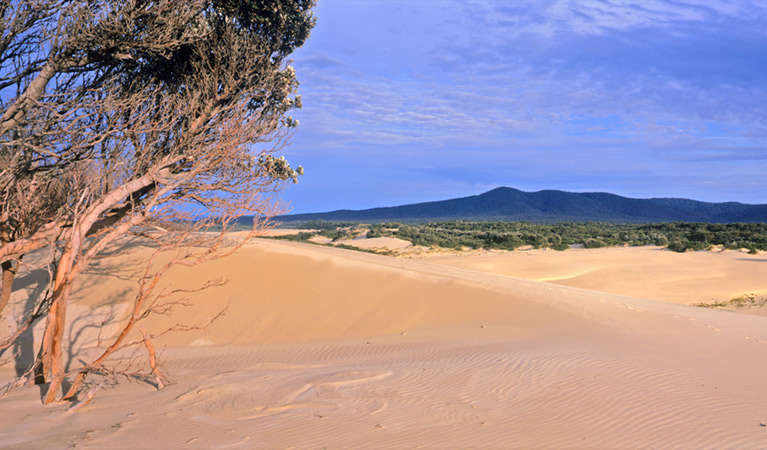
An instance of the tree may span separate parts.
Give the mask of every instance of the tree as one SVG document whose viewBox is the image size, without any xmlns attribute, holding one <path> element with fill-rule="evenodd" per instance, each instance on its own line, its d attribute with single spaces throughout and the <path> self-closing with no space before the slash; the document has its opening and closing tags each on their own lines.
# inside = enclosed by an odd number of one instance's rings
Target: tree
<svg viewBox="0 0 767 450">
<path fill-rule="evenodd" d="M 22 330 L 45 316 L 46 326 L 35 370 L 37 383 L 51 382 L 44 402 L 54 402 L 66 374 L 62 368 L 62 340 L 72 283 L 99 253 L 121 236 L 147 224 L 167 233 L 170 224 L 193 224 L 201 217 L 220 217 L 226 224 L 232 217 L 247 213 L 260 217 L 271 212 L 270 193 L 299 174 L 284 159 L 273 156 L 297 123 L 287 113 L 301 105 L 295 73 L 288 63 L 288 55 L 305 41 L 314 22 L 311 12 L 314 0 L 162 0 L 76 1 L 32 0 L 6 3 L 0 11 L 2 66 L 0 81 L 2 104 L 0 123 L 0 258 L 3 270 L 2 295 L 8 292 L 23 255 L 46 246 L 56 246 L 50 293 L 18 328 Z M 20 331 L 0 342 L 7 347 Z"/>
</svg>

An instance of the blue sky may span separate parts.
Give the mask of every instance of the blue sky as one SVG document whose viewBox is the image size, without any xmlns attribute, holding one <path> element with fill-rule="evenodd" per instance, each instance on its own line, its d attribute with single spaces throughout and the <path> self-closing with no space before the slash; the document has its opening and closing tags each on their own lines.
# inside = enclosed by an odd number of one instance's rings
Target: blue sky
<svg viewBox="0 0 767 450">
<path fill-rule="evenodd" d="M 760 0 L 659 1 L 589 0 L 459 0 L 319 0 L 315 11 L 317 25 L 307 43 L 293 55 L 304 107 L 293 115 L 301 122 L 284 154 L 293 165 L 303 165 L 307 173 L 280 194 L 295 213 L 388 206 L 474 195 L 502 185 L 529 191 L 556 189 L 579 192 L 609 192 L 636 198 L 681 197 L 703 200 L 767 203 L 767 2 Z"/>
</svg>

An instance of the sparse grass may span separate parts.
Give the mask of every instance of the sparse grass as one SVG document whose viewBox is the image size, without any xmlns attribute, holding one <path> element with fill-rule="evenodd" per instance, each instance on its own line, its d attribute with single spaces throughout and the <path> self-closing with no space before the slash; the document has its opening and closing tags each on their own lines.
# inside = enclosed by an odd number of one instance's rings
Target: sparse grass
<svg viewBox="0 0 767 450">
<path fill-rule="evenodd" d="M 308 242 L 315 243 L 308 240 L 315 235 L 315 233 L 305 232 L 301 232 L 297 234 L 291 234 L 271 236 L 262 236 L 262 237 L 270 239 L 287 240 L 291 241 L 304 242 Z"/>
<path fill-rule="evenodd" d="M 330 243 L 322 243 L 309 240 L 312 236 L 319 235 L 319 233 L 302 232 L 297 234 L 273 236 L 263 236 L 269 239 L 287 240 L 297 242 L 302 242 L 322 246 L 333 247 L 362 252 L 392 256 L 396 256 L 396 253 L 390 250 L 384 249 L 377 250 L 362 248 L 350 245 L 335 243 L 335 241 Z"/>
<path fill-rule="evenodd" d="M 383 252 L 379 252 L 372 249 L 367 249 L 349 245 L 343 244 L 324 244 L 322 245 L 333 247 L 341 248 L 343 249 L 359 251 L 369 253 L 380 254 L 384 254 Z"/>
<path fill-rule="evenodd" d="M 693 305 L 695 306 L 716 309 L 740 309 L 756 307 L 763 307 L 767 306 L 767 295 L 759 295 L 752 293 L 748 294 L 743 294 L 726 301 L 717 301 L 709 303 L 697 303 Z"/>
</svg>

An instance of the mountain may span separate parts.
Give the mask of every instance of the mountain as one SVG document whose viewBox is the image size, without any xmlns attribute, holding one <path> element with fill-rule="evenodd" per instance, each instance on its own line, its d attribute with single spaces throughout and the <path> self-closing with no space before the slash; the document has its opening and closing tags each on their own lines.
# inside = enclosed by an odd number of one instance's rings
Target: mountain
<svg viewBox="0 0 767 450">
<path fill-rule="evenodd" d="M 500 187 L 479 195 L 440 201 L 435 201 L 391 207 L 382 207 L 363 210 L 341 210 L 329 212 L 280 216 L 278 220 L 285 222 L 315 220 L 361 222 L 449 220 L 483 220 L 528 221 L 546 223 L 568 221 L 645 223 L 681 221 L 688 222 L 728 223 L 741 222 L 767 222 L 767 205 L 753 205 L 734 202 L 714 203 L 672 198 L 633 199 L 607 193 L 573 193 L 555 190 L 547 190 L 536 192 L 525 192 L 507 187 Z"/>
</svg>

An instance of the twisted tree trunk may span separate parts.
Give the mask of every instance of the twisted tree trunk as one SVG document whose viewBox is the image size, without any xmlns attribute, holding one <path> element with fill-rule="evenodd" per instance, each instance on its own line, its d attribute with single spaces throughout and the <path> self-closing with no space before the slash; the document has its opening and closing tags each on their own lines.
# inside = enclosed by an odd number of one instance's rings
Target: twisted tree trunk
<svg viewBox="0 0 767 450">
<path fill-rule="evenodd" d="M 73 256 L 79 240 L 73 239 L 72 245 L 68 246 L 60 259 L 54 282 L 50 309 L 47 316 L 46 324 L 37 364 L 36 383 L 50 382 L 49 388 L 44 398 L 44 403 L 49 404 L 55 401 L 65 376 L 62 359 L 63 351 L 63 336 L 65 327 L 67 304 L 71 289 L 70 275 L 73 264 Z"/>
</svg>

